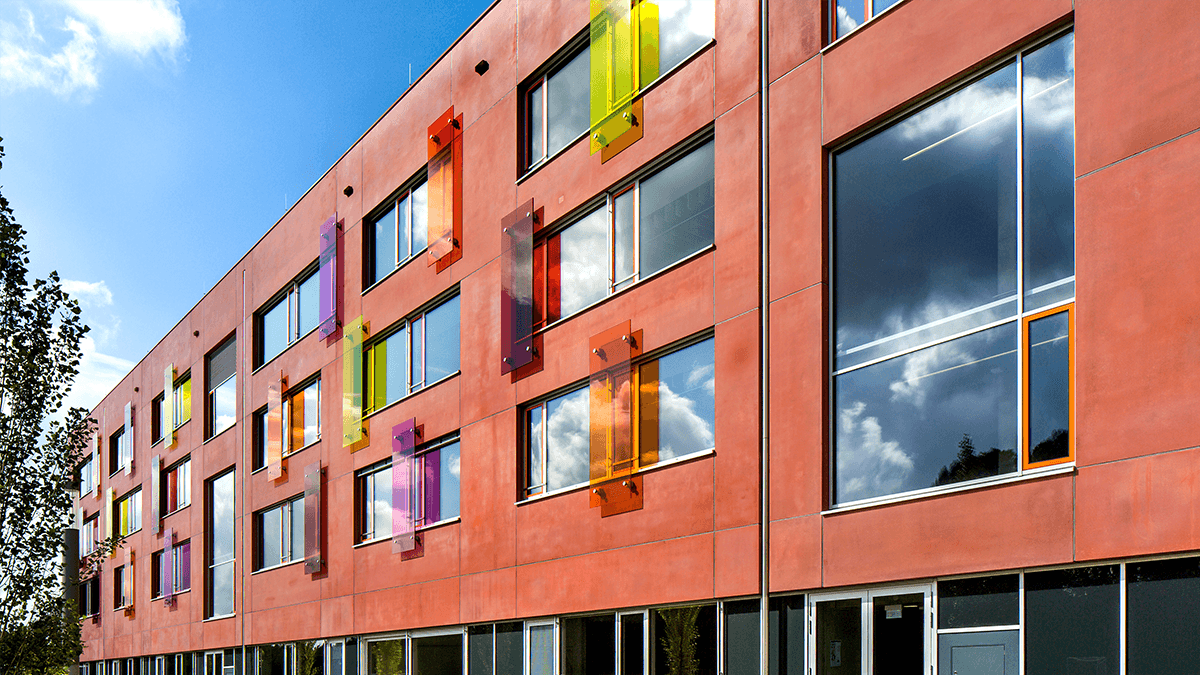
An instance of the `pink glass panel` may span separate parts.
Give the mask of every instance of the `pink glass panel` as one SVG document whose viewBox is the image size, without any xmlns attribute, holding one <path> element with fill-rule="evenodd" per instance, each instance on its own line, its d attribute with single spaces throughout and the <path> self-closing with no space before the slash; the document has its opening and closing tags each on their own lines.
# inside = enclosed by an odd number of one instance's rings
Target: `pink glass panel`
<svg viewBox="0 0 1200 675">
<path fill-rule="evenodd" d="M 151 461 L 151 487 L 150 491 L 151 513 L 151 529 L 152 533 L 157 534 L 160 530 L 161 467 L 161 459 L 159 455 L 154 455 Z"/>
<path fill-rule="evenodd" d="M 307 466 L 304 473 L 304 510 L 305 532 L 304 538 L 305 560 L 305 573 L 314 574 L 320 571 L 322 566 L 321 551 L 321 478 L 322 469 L 320 462 L 316 462 Z"/>
<path fill-rule="evenodd" d="M 276 480 L 282 477 L 282 408 L 281 393 L 282 381 L 273 379 L 268 384 L 267 396 L 266 433 L 266 460 L 269 480 Z"/>
<path fill-rule="evenodd" d="M 415 446 L 415 431 L 416 427 L 415 418 L 402 422 L 392 428 L 392 479 L 393 483 L 392 500 L 393 553 L 412 551 L 415 547 L 415 527 L 413 470 Z"/>
<path fill-rule="evenodd" d="M 337 321 L 336 295 L 337 239 L 336 214 L 324 222 L 320 229 L 319 278 L 319 320 L 318 334 L 320 339 L 324 339 L 335 332 Z"/>
<path fill-rule="evenodd" d="M 441 521 L 440 480 L 441 476 L 440 455 L 440 450 L 434 450 L 421 455 L 420 462 L 423 485 L 423 525 L 429 525 Z"/>
<path fill-rule="evenodd" d="M 501 341 L 502 353 L 501 374 L 506 374 L 533 361 L 532 335 L 534 319 L 533 278 L 533 223 L 534 201 L 530 200 L 502 220 L 501 295 Z"/>
<path fill-rule="evenodd" d="M 173 563 L 174 543 L 174 536 L 172 528 L 166 528 L 164 535 L 164 549 L 160 559 L 161 570 L 160 571 L 160 577 L 162 585 L 161 592 L 167 604 L 171 604 L 173 599 L 174 591 L 174 567 Z"/>
<path fill-rule="evenodd" d="M 190 552 L 190 540 L 177 547 L 177 557 L 179 561 L 178 588 L 182 590 L 191 588 L 190 579 L 190 563 L 191 559 Z"/>
</svg>

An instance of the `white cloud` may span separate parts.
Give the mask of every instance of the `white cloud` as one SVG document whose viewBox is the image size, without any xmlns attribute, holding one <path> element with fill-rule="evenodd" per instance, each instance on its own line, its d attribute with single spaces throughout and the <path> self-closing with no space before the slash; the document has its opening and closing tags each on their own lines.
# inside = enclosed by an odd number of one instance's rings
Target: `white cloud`
<svg viewBox="0 0 1200 675">
<path fill-rule="evenodd" d="M 666 382 L 660 382 L 658 390 L 659 402 L 659 448 L 658 459 L 662 461 L 715 447 L 715 431 L 712 424 L 695 412 L 696 401 L 674 392 Z"/>
<path fill-rule="evenodd" d="M 85 336 L 81 341 L 82 355 L 78 374 L 75 379 L 74 385 L 67 397 L 65 407 L 80 407 L 92 409 L 129 373 L 134 365 L 132 361 L 98 352 L 94 338 Z"/>
<path fill-rule="evenodd" d="M 61 0 L 68 15 L 50 35 L 57 39 L 69 34 L 70 39 L 56 49 L 39 30 L 34 14 L 28 9 L 21 9 L 19 25 L 0 21 L 0 89 L 7 91 L 42 88 L 64 99 L 80 91 L 85 96 L 99 87 L 100 61 L 109 53 L 144 58 L 155 53 L 166 61 L 174 62 L 187 42 L 185 26 L 176 0 Z M 46 1 L 38 5 L 44 18 L 51 13 Z M 42 22 L 54 23 L 52 18 Z"/>
<path fill-rule="evenodd" d="M 62 288 L 75 299 L 79 301 L 81 306 L 90 307 L 109 306 L 113 304 L 113 296 L 105 281 L 91 282 L 63 279 Z"/>
<path fill-rule="evenodd" d="M 882 427 L 875 416 L 861 417 L 867 406 L 862 402 L 856 402 L 850 406 L 839 411 L 839 423 L 837 443 L 838 502 L 846 502 L 886 494 L 897 493 L 907 486 L 915 465 L 913 458 L 905 452 L 897 441 L 883 441 Z"/>
</svg>

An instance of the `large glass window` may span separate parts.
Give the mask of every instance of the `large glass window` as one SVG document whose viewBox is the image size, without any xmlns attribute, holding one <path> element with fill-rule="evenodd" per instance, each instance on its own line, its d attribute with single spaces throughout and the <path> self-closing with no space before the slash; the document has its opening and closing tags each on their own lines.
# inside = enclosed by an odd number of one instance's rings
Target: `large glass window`
<svg viewBox="0 0 1200 675">
<path fill-rule="evenodd" d="M 287 456 L 320 440 L 320 412 L 321 382 L 318 378 L 289 393 L 283 406 L 283 455 Z"/>
<path fill-rule="evenodd" d="M 416 527 L 427 527 L 459 517 L 460 493 L 460 449 L 458 439 L 438 441 L 419 448 L 413 464 L 413 511 Z M 357 478 L 359 541 L 368 541 L 392 536 L 393 492 L 392 464 L 389 460 L 360 471 Z"/>
<path fill-rule="evenodd" d="M 234 614 L 235 566 L 236 559 L 235 534 L 235 471 L 231 470 L 207 482 L 208 529 L 206 558 L 207 564 L 206 606 L 205 617 L 210 618 Z"/>
<path fill-rule="evenodd" d="M 317 327 L 319 310 L 319 277 L 316 269 L 311 269 L 292 282 L 266 307 L 255 313 L 255 321 L 257 336 L 255 355 L 255 367 L 262 365 L 276 356 L 290 345 Z"/>
<path fill-rule="evenodd" d="M 406 675 L 406 649 L 407 641 L 403 638 L 371 640 L 365 643 L 366 650 L 366 670 L 365 675 Z"/>
<path fill-rule="evenodd" d="M 171 549 L 171 555 L 169 559 L 165 558 L 165 551 L 157 551 L 152 554 L 152 578 L 151 585 L 152 597 L 156 598 L 164 596 L 168 590 L 175 594 L 190 589 L 190 540 L 175 544 Z M 170 568 L 171 589 L 167 589 L 163 586 L 168 577 L 166 573 L 168 564 Z"/>
<path fill-rule="evenodd" d="M 1143 562 L 1127 565 L 1127 675 L 1148 675 L 1169 670 L 1173 672 L 1200 672 L 1200 642 L 1197 638 L 1197 628 L 1200 624 L 1200 558 Z"/>
<path fill-rule="evenodd" d="M 131 444 L 132 434 L 127 434 L 126 429 L 123 427 L 111 435 L 109 441 L 109 459 L 110 475 L 114 474 L 125 469 L 132 461 L 132 451 Z"/>
<path fill-rule="evenodd" d="M 89 518 L 85 519 L 79 533 L 79 554 L 81 558 L 86 556 L 95 551 L 100 538 L 99 521 L 99 513 Z"/>
<path fill-rule="evenodd" d="M 639 467 L 644 469 L 658 463 L 712 450 L 715 446 L 715 360 L 714 343 L 711 338 L 639 363 L 635 369 L 636 380 L 631 408 L 639 431 Z M 526 448 L 525 479 L 526 494 L 530 496 L 582 485 L 589 481 L 590 443 L 590 391 L 585 387 L 528 405 L 525 409 Z"/>
<path fill-rule="evenodd" d="M 207 427 L 210 438 L 231 427 L 236 421 L 236 404 L 237 400 L 236 369 L 237 361 L 236 336 L 232 336 L 214 350 L 206 357 Z"/>
<path fill-rule="evenodd" d="M 258 570 L 277 566 L 304 558 L 304 504 L 302 495 L 276 506 L 259 512 L 255 514 L 255 569 Z"/>
<path fill-rule="evenodd" d="M 535 292 L 535 321 L 543 325 L 573 314 L 636 282 L 714 244 L 714 164 L 713 143 L 709 141 L 653 174 L 622 186 L 606 196 L 604 203 L 563 229 L 555 230 L 536 244 L 535 259 L 543 260 L 545 291 Z"/>
<path fill-rule="evenodd" d="M 78 470 L 79 482 L 79 491 L 81 496 L 85 496 L 91 493 L 95 487 L 95 480 L 94 467 L 92 455 L 88 455 L 80 465 Z"/>
<path fill-rule="evenodd" d="M 1025 574 L 1025 672 L 1029 675 L 1046 675 L 1069 672 L 1100 672 L 1115 673 L 1120 671 L 1120 574 L 1118 565 L 1109 565 L 1032 573 Z"/>
<path fill-rule="evenodd" d="M 141 508 L 142 496 L 141 489 L 139 488 L 117 500 L 114 506 L 114 516 L 116 520 L 116 531 L 121 536 L 126 536 L 140 530 L 142 526 L 141 519 Z"/>
<path fill-rule="evenodd" d="M 1072 459 L 1070 436 L 1071 401 L 1070 312 L 1074 291 L 1073 143 L 1073 36 L 1068 34 L 1032 50 L 897 123 L 833 154 L 833 220 L 835 445 L 833 467 L 833 503 L 842 504 L 1012 472 Z"/>
<path fill-rule="evenodd" d="M 190 456 L 163 471 L 163 479 L 160 483 L 161 494 L 157 496 L 160 500 L 163 515 L 166 515 L 190 505 Z"/>
<path fill-rule="evenodd" d="M 423 181 L 413 187 L 402 191 L 399 196 L 389 199 L 382 214 L 371 220 L 370 234 L 370 244 L 367 255 L 368 269 L 367 285 L 374 284 L 425 249 L 428 244 L 428 215 L 427 184 Z"/>
<path fill-rule="evenodd" d="M 367 376 L 367 399 L 365 407 L 370 411 L 378 410 L 408 395 L 458 372 L 460 364 L 459 352 L 460 338 L 459 296 L 454 296 L 439 305 L 410 317 L 368 346 L 365 352 Z"/>
<path fill-rule="evenodd" d="M 563 149 L 573 141 L 587 133 L 589 126 L 589 56 L 584 44 L 572 44 L 573 51 L 546 74 L 538 77 L 528 86 L 526 93 L 526 113 L 528 122 L 526 166 L 530 167 Z"/>
</svg>

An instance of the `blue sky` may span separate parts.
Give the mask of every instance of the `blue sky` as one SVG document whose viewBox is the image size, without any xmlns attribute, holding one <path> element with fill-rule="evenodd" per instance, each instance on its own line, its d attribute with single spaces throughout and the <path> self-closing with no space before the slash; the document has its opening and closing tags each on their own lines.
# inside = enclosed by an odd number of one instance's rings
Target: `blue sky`
<svg viewBox="0 0 1200 675">
<path fill-rule="evenodd" d="M 41 278 L 54 268 L 81 303 L 91 331 L 71 404 L 92 407 L 136 363 L 403 92 L 414 80 L 491 4 L 489 0 L 283 0 L 4 0 L 0 5 L 0 133 L 5 151 L 0 185 L 26 230 L 33 274 Z"/>
</svg>

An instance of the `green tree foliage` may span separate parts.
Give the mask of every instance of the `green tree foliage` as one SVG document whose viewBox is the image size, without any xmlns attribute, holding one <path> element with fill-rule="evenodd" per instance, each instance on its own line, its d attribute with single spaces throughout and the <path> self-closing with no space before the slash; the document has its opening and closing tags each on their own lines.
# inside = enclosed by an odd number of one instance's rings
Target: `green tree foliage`
<svg viewBox="0 0 1200 675">
<path fill-rule="evenodd" d="M 0 673 L 16 675 L 48 672 L 76 660 L 82 649 L 78 619 L 72 604 L 62 601 L 63 533 L 73 522 L 71 489 L 75 482 L 75 471 L 95 426 L 85 409 L 68 410 L 63 420 L 46 421 L 61 411 L 65 397 L 74 381 L 81 355 L 81 340 L 89 328 L 82 324 L 79 307 L 63 290 L 57 273 L 28 282 L 29 251 L 23 242 L 25 231 L 15 220 L 9 202 L 0 194 L 0 562 Z"/>
<path fill-rule="evenodd" d="M 665 627 L 664 634 L 660 639 L 665 655 L 669 675 L 695 675 L 699 672 L 700 664 L 697 652 L 698 633 L 697 621 L 702 607 L 696 606 L 658 610 L 664 621 Z"/>
</svg>

